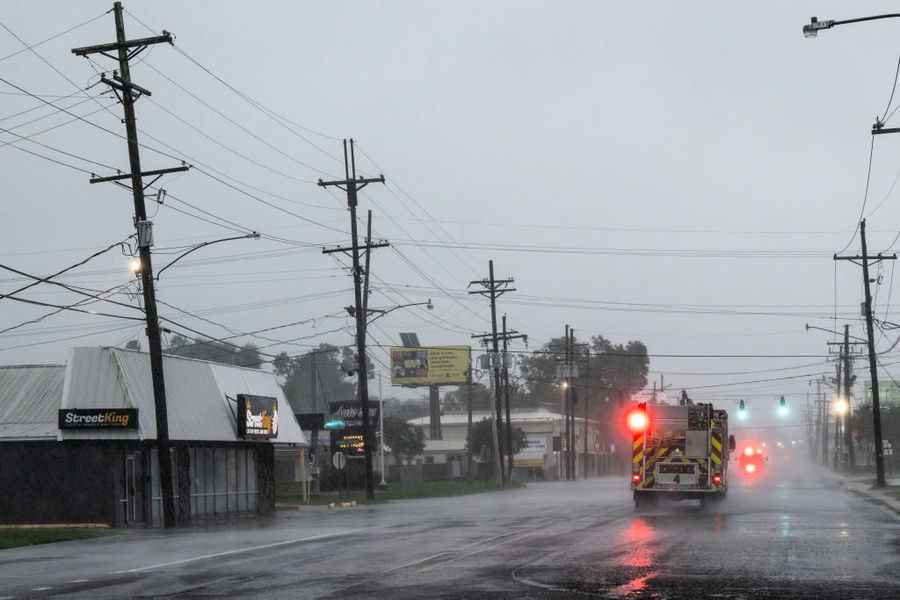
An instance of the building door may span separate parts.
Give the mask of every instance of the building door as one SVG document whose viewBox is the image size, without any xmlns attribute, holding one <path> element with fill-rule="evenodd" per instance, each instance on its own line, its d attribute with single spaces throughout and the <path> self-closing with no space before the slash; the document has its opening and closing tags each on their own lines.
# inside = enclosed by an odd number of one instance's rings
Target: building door
<svg viewBox="0 0 900 600">
<path fill-rule="evenodd" d="M 125 521 L 126 525 L 144 523 L 144 489 L 143 466 L 141 454 L 137 452 L 126 453 L 124 469 L 124 487 Z"/>
</svg>

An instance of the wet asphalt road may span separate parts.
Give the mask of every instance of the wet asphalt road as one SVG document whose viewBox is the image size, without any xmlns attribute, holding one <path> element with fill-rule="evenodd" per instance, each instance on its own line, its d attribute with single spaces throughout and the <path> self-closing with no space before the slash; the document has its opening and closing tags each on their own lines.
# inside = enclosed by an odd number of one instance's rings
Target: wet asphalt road
<svg viewBox="0 0 900 600">
<path fill-rule="evenodd" d="M 97 598 L 327 598 L 345 600 L 360 598 L 521 598 L 546 599 L 591 597 L 683 599 L 718 598 L 900 599 L 900 518 L 883 508 L 851 494 L 834 480 L 783 470 L 751 485 L 736 480 L 725 503 L 705 509 L 692 502 L 671 503 L 635 513 L 624 478 L 573 483 L 540 483 L 509 493 L 413 501 L 335 511 L 315 510 L 280 514 L 276 519 L 172 532 L 137 532 L 95 540 L 0 551 L 0 599 L 34 597 Z"/>
</svg>

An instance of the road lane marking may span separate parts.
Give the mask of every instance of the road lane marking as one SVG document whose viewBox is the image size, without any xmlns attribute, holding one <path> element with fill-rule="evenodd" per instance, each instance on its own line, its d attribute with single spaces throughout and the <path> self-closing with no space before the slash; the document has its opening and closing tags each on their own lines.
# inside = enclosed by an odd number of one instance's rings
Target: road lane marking
<svg viewBox="0 0 900 600">
<path fill-rule="evenodd" d="M 46 591 L 52 589 L 52 587 L 48 586 L 40 586 L 42 587 L 38 587 L 32 588 L 32 591 L 38 591 L 38 592 L 42 591 Z"/>
<path fill-rule="evenodd" d="M 244 553 L 252 552 L 307 542 L 318 541 L 327 539 L 343 537 L 366 530 L 367 528 L 359 528 L 342 532 L 294 539 L 250 547 L 242 548 L 210 554 L 136 568 L 112 572 L 112 574 L 138 573 L 166 567 L 176 566 L 188 563 Z"/>
<path fill-rule="evenodd" d="M 404 569 L 409 567 L 418 565 L 423 563 L 448 554 L 451 554 L 451 552 L 441 552 L 436 554 L 420 559 L 407 563 L 400 565 L 382 572 L 382 574 L 388 574 L 398 570 Z"/>
<path fill-rule="evenodd" d="M 69 583 L 85 583 L 91 581 L 88 579 L 75 579 L 68 582 Z"/>
</svg>

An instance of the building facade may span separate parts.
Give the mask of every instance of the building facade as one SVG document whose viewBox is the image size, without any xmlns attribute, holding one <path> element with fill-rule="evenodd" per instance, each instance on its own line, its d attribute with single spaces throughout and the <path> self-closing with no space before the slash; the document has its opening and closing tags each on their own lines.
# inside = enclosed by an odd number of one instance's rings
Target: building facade
<svg viewBox="0 0 900 600">
<path fill-rule="evenodd" d="M 0 490 L 0 523 L 103 523 L 113 526 L 158 526 L 162 519 L 155 408 L 148 354 L 112 348 L 74 348 L 66 365 L 0 367 Z M 266 514 L 273 511 L 276 462 L 282 463 L 281 471 L 302 469 L 306 441 L 273 375 L 262 371 L 167 355 L 164 364 L 177 522 L 245 514 Z"/>
</svg>

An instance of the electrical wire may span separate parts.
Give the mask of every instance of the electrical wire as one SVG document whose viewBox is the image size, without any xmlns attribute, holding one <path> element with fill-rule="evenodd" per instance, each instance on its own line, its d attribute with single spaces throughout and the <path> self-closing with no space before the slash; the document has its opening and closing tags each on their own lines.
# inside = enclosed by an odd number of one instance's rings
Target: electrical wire
<svg viewBox="0 0 900 600">
<path fill-rule="evenodd" d="M 114 248 L 121 247 L 136 236 L 133 234 L 123 240 L 113 243 L 104 248 L 93 253 L 87 257 L 52 274 L 5 294 L 0 294 L 0 300 L 27 290 L 42 283 L 49 282 L 57 277 L 86 264 L 95 258 L 104 254 Z"/>
<path fill-rule="evenodd" d="M 837 254 L 841 254 L 847 250 L 854 242 L 859 231 L 859 227 L 863 217 L 868 199 L 869 190 L 871 178 L 872 164 L 874 149 L 874 135 L 870 135 L 870 144 L 866 180 L 864 196 L 862 204 L 854 231 L 849 241 Z"/>
<path fill-rule="evenodd" d="M 898 75 L 900 75 L 900 56 L 898 56 L 898 60 L 891 92 L 890 96 L 883 114 L 880 120 L 881 123 L 885 123 L 885 120 L 890 109 L 896 89 L 898 80 Z"/>
<path fill-rule="evenodd" d="M 175 50 L 185 58 L 253 107 L 259 110 L 283 126 L 287 123 L 313 134 L 335 141 L 340 141 L 340 139 L 302 125 L 293 121 L 279 114 L 230 84 L 183 50 L 180 46 L 174 46 Z M 297 132 L 291 131 L 295 135 L 315 148 L 339 162 L 339 158 L 329 153 Z M 156 32 L 130 11 L 125 8 L 125 13 L 150 32 Z"/>
<path fill-rule="evenodd" d="M 213 106 L 205 100 L 192 92 L 164 73 L 148 62 L 143 63 L 158 75 L 205 107 L 217 115 L 278 154 L 287 159 L 303 167 L 329 177 L 334 177 L 333 173 L 323 170 L 297 158 L 274 145 L 263 138 L 245 126 Z M 316 180 L 297 180 L 306 183 L 316 183 Z"/>
<path fill-rule="evenodd" d="M 5 25 L 4 23 L 0 22 L 0 26 L 4 29 L 25 46 L 24 48 L 1 57 L 0 62 L 34 49 L 74 31 L 90 24 L 102 18 L 112 12 L 112 8 L 103 13 L 66 29 L 40 41 L 29 45 L 22 40 Z"/>
</svg>

